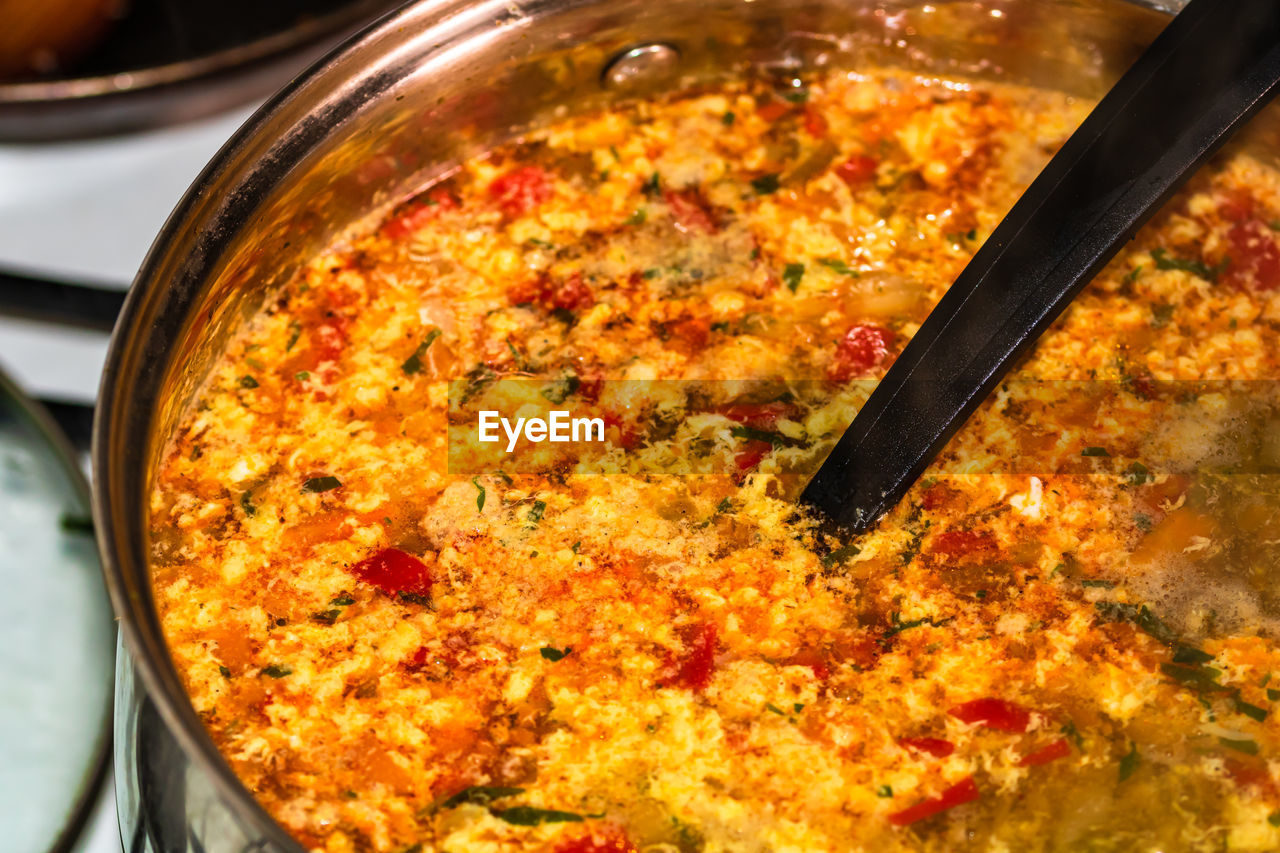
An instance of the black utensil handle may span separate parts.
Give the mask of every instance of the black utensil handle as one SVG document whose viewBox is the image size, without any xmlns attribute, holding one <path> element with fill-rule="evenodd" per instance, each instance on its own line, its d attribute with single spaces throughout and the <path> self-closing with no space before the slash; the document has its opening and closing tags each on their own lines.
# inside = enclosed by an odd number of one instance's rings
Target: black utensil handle
<svg viewBox="0 0 1280 853">
<path fill-rule="evenodd" d="M 125 292 L 40 279 L 0 270 L 0 314 L 106 332 L 111 332 L 125 297 Z"/>
<path fill-rule="evenodd" d="M 1275 93 L 1280 75 L 1280 3 L 1275 0 L 1193 0 L 1171 22 L 1074 133 L 972 259 L 882 380 L 800 498 L 839 525 L 856 532 L 867 528 L 896 503 L 1020 355 L 1032 345 L 1074 297 L 1187 177 Z"/>
</svg>

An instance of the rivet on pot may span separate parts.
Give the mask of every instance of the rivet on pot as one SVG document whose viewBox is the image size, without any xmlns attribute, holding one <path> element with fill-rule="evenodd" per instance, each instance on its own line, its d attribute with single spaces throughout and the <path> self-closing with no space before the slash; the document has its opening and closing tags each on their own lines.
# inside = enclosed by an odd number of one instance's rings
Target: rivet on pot
<svg viewBox="0 0 1280 853">
<path fill-rule="evenodd" d="M 680 54 L 676 48 L 666 44 L 652 43 L 632 47 L 618 55 L 606 66 L 602 76 L 602 83 L 607 88 L 615 90 L 637 89 L 665 81 L 674 74 L 680 64 Z"/>
</svg>

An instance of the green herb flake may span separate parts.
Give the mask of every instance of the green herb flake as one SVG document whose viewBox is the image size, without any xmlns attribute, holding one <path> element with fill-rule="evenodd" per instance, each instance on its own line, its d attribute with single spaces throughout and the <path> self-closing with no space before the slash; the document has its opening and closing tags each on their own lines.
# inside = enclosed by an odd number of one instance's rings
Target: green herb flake
<svg viewBox="0 0 1280 853">
<path fill-rule="evenodd" d="M 780 716 L 786 716 L 786 712 L 777 706 L 771 703 L 766 703 L 765 708 L 769 711 Z"/>
<path fill-rule="evenodd" d="M 526 806 L 517 806 L 506 810 L 496 809 L 492 810 L 492 814 L 499 819 L 510 824 L 521 826 L 535 826 L 545 823 L 580 822 L 584 820 L 583 816 L 570 812 Z"/>
<path fill-rule="evenodd" d="M 310 375 L 309 371 L 299 371 L 295 373 L 295 379 L 299 381 L 304 383 L 310 380 Z"/>
<path fill-rule="evenodd" d="M 1126 284 L 1132 284 L 1139 276 L 1143 268 L 1143 265 L 1139 265 L 1135 267 L 1128 273 L 1124 276 L 1123 281 Z"/>
<path fill-rule="evenodd" d="M 793 703 L 793 709 L 796 714 L 802 712 L 805 707 L 805 703 Z"/>
<path fill-rule="evenodd" d="M 241 388 L 248 389 L 255 389 L 259 387 L 258 381 L 253 377 L 249 375 L 244 375 L 238 378 L 238 383 Z"/>
<path fill-rule="evenodd" d="M 1084 740 L 1078 729 L 1073 721 L 1069 721 L 1060 727 L 1061 734 L 1072 742 L 1078 750 L 1084 751 Z"/>
<path fill-rule="evenodd" d="M 1153 522 L 1150 516 L 1142 513 L 1138 513 L 1134 515 L 1134 522 L 1136 527 L 1141 531 L 1145 533 L 1150 532 L 1153 526 Z"/>
<path fill-rule="evenodd" d="M 850 266 L 844 261 L 838 258 L 826 257 L 818 259 L 819 263 L 828 268 L 841 275 L 857 277 L 861 274 Z"/>
<path fill-rule="evenodd" d="M 477 496 L 476 500 L 477 510 L 482 512 L 486 501 L 486 488 L 478 482 L 478 477 L 471 480 L 477 491 Z"/>
<path fill-rule="evenodd" d="M 291 666 L 280 664 L 271 664 L 261 670 L 261 674 L 268 676 L 274 679 L 281 679 L 293 673 Z"/>
<path fill-rule="evenodd" d="M 296 344 L 300 338 L 302 331 L 302 325 L 296 320 L 292 320 L 289 324 L 290 333 L 291 333 L 286 345 L 286 352 L 290 351 Z"/>
<path fill-rule="evenodd" d="M 1219 737 L 1218 741 L 1221 746 L 1249 755 L 1259 755 L 1259 749 L 1258 745 L 1255 741 L 1247 739 L 1235 739 Z"/>
<path fill-rule="evenodd" d="M 579 553 L 581 546 L 581 540 L 574 542 L 571 547 L 571 551 L 576 555 Z"/>
<path fill-rule="evenodd" d="M 312 621 L 327 625 L 334 625 L 342 612 L 340 608 L 331 608 L 331 609 L 314 613 L 310 617 Z"/>
<path fill-rule="evenodd" d="M 750 441 L 765 441 L 776 447 L 802 447 L 807 445 L 807 441 L 787 436 L 780 433 L 762 430 L 747 426 L 736 426 L 731 429 L 731 435 L 735 438 Z"/>
<path fill-rule="evenodd" d="M 732 111 L 725 111 L 721 117 L 721 121 L 724 126 L 732 126 L 736 120 L 736 114 Z"/>
<path fill-rule="evenodd" d="M 551 383 L 539 393 L 550 402 L 557 405 L 562 403 L 580 388 L 581 380 L 575 375 L 567 375 Z"/>
<path fill-rule="evenodd" d="M 1274 827 L 1280 827 L 1280 812 L 1272 812 L 1267 818 L 1267 822 Z M 1272 227 L 1275 227 L 1274 222 Z"/>
<path fill-rule="evenodd" d="M 1280 700 L 1280 690 L 1272 688 L 1268 688 L 1266 691 L 1267 697 L 1271 701 L 1275 701 Z"/>
<path fill-rule="evenodd" d="M 759 195 L 767 195 L 776 192 L 780 186 L 779 173 L 771 173 L 760 176 L 750 181 L 753 190 Z"/>
<path fill-rule="evenodd" d="M 303 484 L 302 491 L 310 493 L 323 493 L 338 488 L 342 485 L 341 481 L 336 477 L 332 476 L 322 476 L 307 479 Z"/>
<path fill-rule="evenodd" d="M 858 555 L 861 552 L 859 546 L 852 544 L 847 544 L 830 552 L 822 557 L 820 561 L 821 565 L 825 568 L 829 568 L 836 565 L 842 564 L 849 559 Z"/>
<path fill-rule="evenodd" d="M 1258 722 L 1264 722 L 1268 715 L 1267 709 L 1254 705 L 1236 697 L 1234 700 L 1234 706 L 1236 711 Z"/>
<path fill-rule="evenodd" d="M 1225 259 L 1218 264 L 1211 267 L 1201 261 L 1192 260 L 1169 256 L 1164 248 L 1158 248 L 1153 251 L 1152 255 L 1156 268 L 1162 270 L 1178 270 L 1190 273 L 1213 283 L 1229 264 L 1229 259 Z"/>
<path fill-rule="evenodd" d="M 661 191 L 660 176 L 656 170 L 647 181 L 643 184 L 642 189 L 644 194 L 652 196 L 659 194 Z"/>
<path fill-rule="evenodd" d="M 1135 461 L 1126 469 L 1125 476 L 1128 483 L 1132 486 L 1140 486 L 1152 481 L 1154 479 L 1150 473 L 1149 469 L 1141 463 Z"/>
<path fill-rule="evenodd" d="M 1170 628 L 1144 605 L 1139 606 L 1111 601 L 1097 601 L 1094 608 L 1104 620 L 1115 622 L 1128 621 L 1164 645 L 1173 646 L 1177 640 L 1175 632 Z"/>
<path fill-rule="evenodd" d="M 465 788 L 444 800 L 439 807 L 443 809 L 452 809 L 464 804 L 487 805 L 497 800 L 519 795 L 524 793 L 525 789 L 516 787 L 488 786 L 479 785 Z"/>
<path fill-rule="evenodd" d="M 239 505 L 247 516 L 251 517 L 257 515 L 257 507 L 252 501 L 252 490 L 247 490 L 241 494 L 239 501 Z"/>
<path fill-rule="evenodd" d="M 218 669 L 221 675 L 226 679 L 231 679 L 232 675 L 231 670 L 224 665 L 219 665 Z"/>
<path fill-rule="evenodd" d="M 540 653 L 543 658 L 551 662 L 558 662 L 568 656 L 572 651 L 572 647 L 567 647 L 560 649 L 548 646 L 540 648 Z"/>
<path fill-rule="evenodd" d="M 1140 757 L 1135 744 L 1131 743 L 1129 752 L 1120 759 L 1118 773 L 1118 781 L 1122 783 L 1132 776 L 1136 770 L 1140 762 Z"/>
<path fill-rule="evenodd" d="M 1160 670 L 1164 675 L 1193 689 L 1203 691 L 1213 691 L 1219 689 L 1218 678 L 1221 674 L 1220 670 L 1206 666 L 1192 666 L 1170 663 L 1160 663 Z"/>
<path fill-rule="evenodd" d="M 526 518 L 529 523 L 536 526 L 543 518 L 546 508 L 546 502 L 541 500 L 536 500 L 527 514 Z"/>
<path fill-rule="evenodd" d="M 1083 457 L 1110 457 L 1111 454 L 1103 447 L 1097 446 L 1088 446 L 1083 449 L 1080 455 Z"/>
<path fill-rule="evenodd" d="M 334 598 L 330 601 L 330 604 L 338 606 L 348 606 L 354 604 L 355 600 L 348 595 L 344 594 Z"/>
<path fill-rule="evenodd" d="M 406 375 L 414 375 L 420 373 L 423 367 L 423 359 L 431 345 L 442 335 L 441 329 L 433 329 L 416 349 L 414 353 L 401 364 L 402 370 Z"/>
<path fill-rule="evenodd" d="M 894 796 L 892 787 L 888 785 L 881 785 L 876 787 L 875 792 L 878 797 L 883 798 L 890 798 Z"/>
<path fill-rule="evenodd" d="M 625 220 L 625 224 L 631 226 L 636 226 L 644 224 L 647 219 L 647 211 L 644 207 L 639 207 Z"/>
<path fill-rule="evenodd" d="M 1162 328 L 1168 324 L 1174 312 L 1174 306 L 1170 304 L 1157 304 L 1152 309 L 1152 315 L 1149 324 L 1155 328 Z"/>
<path fill-rule="evenodd" d="M 1193 647 L 1180 645 L 1178 646 L 1172 659 L 1174 663 L 1186 665 L 1198 665 L 1207 663 L 1213 660 L 1213 656 Z"/>
<path fill-rule="evenodd" d="M 800 284 L 805 272 L 805 268 L 803 264 L 799 263 L 788 263 L 784 268 L 782 277 L 783 281 L 792 293 L 796 292 Z"/>
</svg>

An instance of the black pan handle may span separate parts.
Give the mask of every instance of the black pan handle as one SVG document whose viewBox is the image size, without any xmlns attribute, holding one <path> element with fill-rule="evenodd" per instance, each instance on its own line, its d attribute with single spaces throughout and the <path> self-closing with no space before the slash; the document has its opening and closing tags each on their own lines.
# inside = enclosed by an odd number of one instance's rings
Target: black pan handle
<svg viewBox="0 0 1280 853">
<path fill-rule="evenodd" d="M 105 332 L 112 331 L 125 297 L 125 291 L 78 285 L 27 276 L 0 269 L 0 315 L 9 316 Z"/>
<path fill-rule="evenodd" d="M 1193 0 L 1171 22 L 1074 133 L 973 258 L 895 362 L 800 498 L 848 531 L 866 530 L 897 502 L 1021 354 L 1025 353 L 1099 270 L 1195 169 L 1275 94 L 1280 75 L 1280 3 L 1275 0 Z"/>
</svg>

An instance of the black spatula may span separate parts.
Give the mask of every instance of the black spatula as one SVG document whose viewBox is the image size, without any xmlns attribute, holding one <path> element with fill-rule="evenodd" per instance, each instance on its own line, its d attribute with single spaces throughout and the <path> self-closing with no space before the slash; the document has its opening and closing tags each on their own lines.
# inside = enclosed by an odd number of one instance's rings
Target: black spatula
<svg viewBox="0 0 1280 853">
<path fill-rule="evenodd" d="M 800 498 L 846 531 L 864 531 L 894 505 L 1024 351 L 1028 350 L 1091 278 L 1183 182 L 1275 93 L 1280 77 L 1280 0 L 1192 0 L 1123 76 L 1044 169 L 959 276 L 884 377 Z"/>
</svg>

